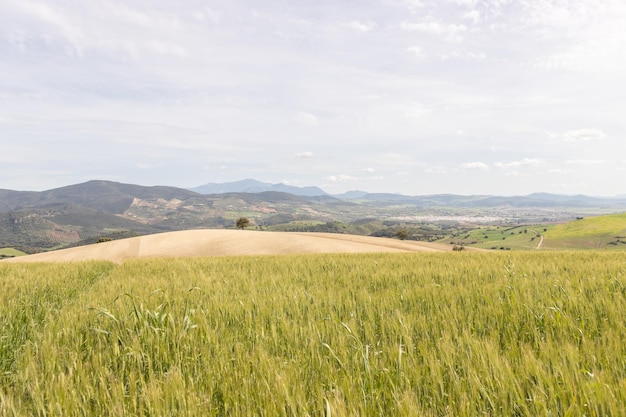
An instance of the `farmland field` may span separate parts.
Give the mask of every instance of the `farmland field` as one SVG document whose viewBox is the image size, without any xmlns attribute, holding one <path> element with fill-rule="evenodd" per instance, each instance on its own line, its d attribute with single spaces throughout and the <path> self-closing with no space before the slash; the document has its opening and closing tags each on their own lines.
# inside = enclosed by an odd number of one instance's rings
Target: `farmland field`
<svg viewBox="0 0 626 417">
<path fill-rule="evenodd" d="M 21 251 L 14 248 L 0 248 L 0 257 L 3 256 L 12 257 L 17 256 L 21 256 L 25 255 L 25 253 Z"/>
<path fill-rule="evenodd" d="M 607 248 L 620 250 L 626 250 L 626 213 L 621 213 L 609 215 L 586 218 L 575 221 L 557 225 L 549 229 L 546 237 L 547 243 L 545 247 L 555 249 L 575 249 L 580 247 L 593 248 Z"/>
<path fill-rule="evenodd" d="M 524 416 L 555 415 L 620 416 L 626 406 L 626 253 L 588 252 L 504 252 L 324 254 L 130 260 L 118 264 L 103 262 L 0 264 L 0 416 L 84 415 L 297 416 Z"/>
</svg>

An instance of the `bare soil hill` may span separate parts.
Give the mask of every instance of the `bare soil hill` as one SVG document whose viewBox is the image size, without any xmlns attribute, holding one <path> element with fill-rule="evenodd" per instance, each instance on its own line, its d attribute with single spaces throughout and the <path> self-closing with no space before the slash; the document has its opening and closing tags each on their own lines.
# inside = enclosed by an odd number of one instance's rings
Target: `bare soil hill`
<svg viewBox="0 0 626 417">
<path fill-rule="evenodd" d="M 119 263 L 127 259 L 140 258 L 181 257 L 236 256 L 243 255 L 327 253 L 401 252 L 442 252 L 452 250 L 450 245 L 412 241 L 402 241 L 394 239 L 352 235 L 324 233 L 296 233 L 209 229 L 162 233 L 125 239 L 8 259 L 2 262 L 66 262 L 90 260 L 106 260 Z"/>
</svg>

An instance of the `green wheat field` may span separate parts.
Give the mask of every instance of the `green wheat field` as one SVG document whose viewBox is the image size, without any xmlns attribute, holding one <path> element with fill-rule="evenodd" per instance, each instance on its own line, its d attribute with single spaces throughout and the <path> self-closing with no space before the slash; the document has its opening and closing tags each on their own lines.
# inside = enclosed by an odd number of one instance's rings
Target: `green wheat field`
<svg viewBox="0 0 626 417">
<path fill-rule="evenodd" d="M 626 252 L 458 253 L 437 254 L 389 254 L 264 256 L 128 261 L 120 265 L 103 262 L 64 264 L 0 264 L 0 416 L 609 416 L 624 416 L 626 411 Z"/>
</svg>

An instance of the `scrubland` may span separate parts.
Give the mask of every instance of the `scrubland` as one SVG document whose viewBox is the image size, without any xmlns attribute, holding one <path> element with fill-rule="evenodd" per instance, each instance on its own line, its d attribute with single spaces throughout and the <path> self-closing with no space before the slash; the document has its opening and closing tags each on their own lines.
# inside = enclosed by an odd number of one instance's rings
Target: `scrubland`
<svg viewBox="0 0 626 417">
<path fill-rule="evenodd" d="M 0 416 L 162 416 L 166 415 L 223 416 L 620 416 L 626 408 L 626 254 L 621 252 L 495 253 L 449 253 L 331 254 L 130 260 L 118 265 L 107 262 L 12 264 L 0 262 Z"/>
</svg>

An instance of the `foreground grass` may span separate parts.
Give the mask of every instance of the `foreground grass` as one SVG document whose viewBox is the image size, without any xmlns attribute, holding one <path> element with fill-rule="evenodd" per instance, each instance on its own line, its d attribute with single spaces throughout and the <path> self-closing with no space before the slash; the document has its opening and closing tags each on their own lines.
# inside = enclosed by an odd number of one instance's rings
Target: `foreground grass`
<svg viewBox="0 0 626 417">
<path fill-rule="evenodd" d="M 488 253 L 324 255 L 134 261 L 119 266 L 107 263 L 51 265 L 0 264 L 0 416 L 90 415 L 315 416 L 465 416 L 488 415 L 619 416 L 626 407 L 626 255 L 619 253 L 512 253 Z"/>
</svg>

